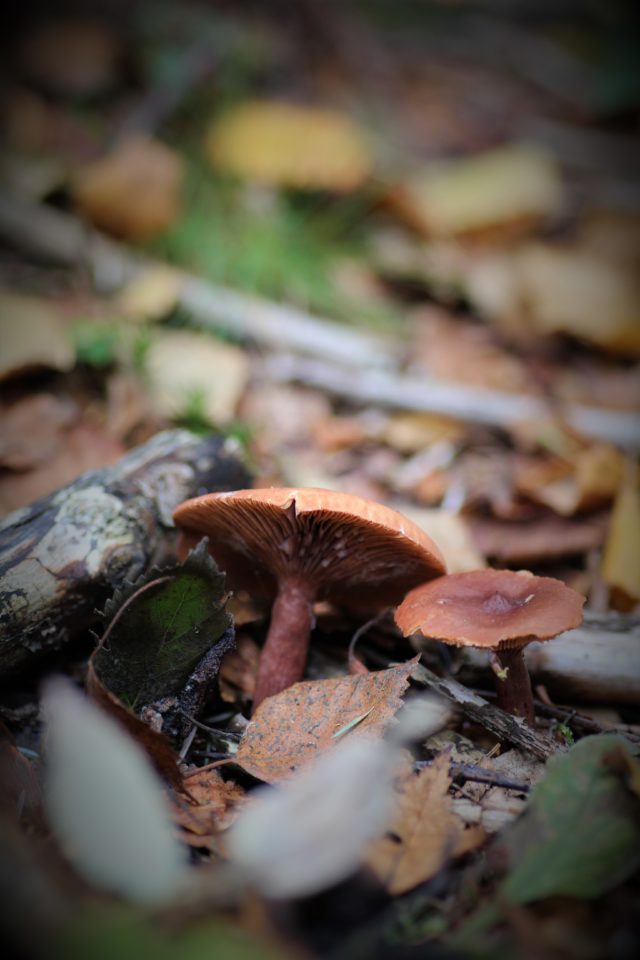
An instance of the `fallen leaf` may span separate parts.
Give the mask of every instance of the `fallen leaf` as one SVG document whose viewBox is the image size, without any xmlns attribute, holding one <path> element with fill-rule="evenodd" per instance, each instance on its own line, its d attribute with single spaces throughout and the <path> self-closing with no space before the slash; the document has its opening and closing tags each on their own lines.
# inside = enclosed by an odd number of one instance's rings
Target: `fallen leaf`
<svg viewBox="0 0 640 960">
<path fill-rule="evenodd" d="M 584 517 L 565 518 L 554 516 L 543 516 L 528 522 L 520 522 L 481 517 L 469 517 L 468 522 L 475 545 L 485 557 L 494 559 L 505 565 L 524 565 L 584 553 L 603 544 L 607 523 L 607 513 L 597 513 Z"/>
<path fill-rule="evenodd" d="M 174 786 L 181 786 L 182 779 L 177 769 L 175 756 L 164 732 L 179 733 L 188 729 L 191 716 L 198 712 L 216 674 L 223 654 L 232 647 L 233 633 L 224 603 L 224 579 L 208 552 L 205 539 L 187 557 L 184 563 L 160 570 L 154 568 L 135 583 L 126 583 L 106 606 L 103 616 L 111 622 L 88 663 L 87 688 L 91 696 L 143 743 L 160 771 Z"/>
<path fill-rule="evenodd" d="M 187 777 L 186 782 L 190 799 L 180 796 L 172 799 L 172 811 L 174 823 L 181 829 L 181 839 L 191 846 L 212 848 L 215 836 L 228 828 L 235 819 L 246 798 L 246 792 L 237 784 L 225 781 L 217 770 L 204 768 Z"/>
<path fill-rule="evenodd" d="M 31 28 L 19 49 L 20 64 L 32 80 L 36 81 L 51 93 L 71 98 L 86 98 L 105 93 L 115 81 L 119 43 L 116 35 L 104 21 L 95 19 L 73 19 L 67 18 L 44 21 Z"/>
<path fill-rule="evenodd" d="M 57 678 L 48 680 L 42 697 L 47 727 L 47 762 L 45 786 L 45 807 L 50 824 L 64 851 L 80 874 L 90 883 L 137 903 L 155 904 L 166 900 L 178 892 L 186 879 L 186 861 L 183 850 L 173 836 L 169 807 L 162 785 L 144 753 L 122 728 L 77 691 L 69 681 Z"/>
<path fill-rule="evenodd" d="M 480 846 L 487 835 L 479 828 L 466 828 L 462 820 L 453 813 L 448 791 L 451 784 L 449 769 L 450 759 L 448 753 L 441 753 L 431 766 L 425 768 L 417 775 L 412 772 L 398 784 L 397 808 L 388 835 L 376 842 L 369 852 L 368 863 L 392 896 L 400 895 L 431 878 L 450 860 Z"/>
<path fill-rule="evenodd" d="M 464 440 L 467 431 L 464 424 L 451 418 L 442 415 L 417 412 L 401 412 L 390 416 L 387 420 L 381 433 L 381 439 L 388 445 L 405 455 L 417 453 L 434 444 L 444 441 L 454 444 Z"/>
<path fill-rule="evenodd" d="M 135 320 L 160 320 L 172 312 L 177 304 L 182 283 L 180 273 L 166 266 L 158 265 L 145 268 L 122 288 L 115 298 L 115 308 L 126 317 Z"/>
<path fill-rule="evenodd" d="M 531 499 L 549 507 L 562 516 L 571 516 L 581 511 L 600 508 L 612 500 L 621 483 L 624 467 L 624 454 L 608 444 L 595 444 L 578 452 L 571 464 L 559 458 L 526 458 L 516 459 L 514 465 L 514 479 L 517 490 Z"/>
<path fill-rule="evenodd" d="M 398 709 L 411 672 L 417 661 L 417 657 L 407 662 L 385 670 L 341 678 L 297 683 L 275 696 L 268 698 L 261 704 L 247 728 L 234 759 L 247 772 L 266 782 L 276 782 L 290 777 L 298 768 L 306 766 L 321 752 L 336 747 L 335 735 L 346 725 L 358 720 L 348 734 L 349 738 L 379 738 L 391 723 Z"/>
<path fill-rule="evenodd" d="M 162 231 L 177 219 L 180 211 L 180 186 L 182 175 L 182 161 L 175 152 L 163 144 L 144 135 L 137 135 L 120 142 L 112 152 L 77 171 L 70 184 L 71 193 L 77 208 L 99 228 L 124 239 L 139 240 L 148 238 Z"/>
<path fill-rule="evenodd" d="M 219 675 L 219 686 L 222 699 L 228 702 L 235 702 L 240 692 L 247 700 L 252 700 L 255 690 L 260 654 L 260 647 L 246 634 L 240 634 L 237 638 L 236 649 L 231 651 L 223 658 Z"/>
<path fill-rule="evenodd" d="M 519 280 L 521 298 L 531 322 L 538 333 L 547 334 L 560 332 L 571 335 L 623 356 L 640 357 L 640 326 L 638 322 L 638 308 L 640 289 L 634 271 L 577 248 L 562 247 L 540 244 L 526 246 L 518 253 L 515 265 Z"/>
<path fill-rule="evenodd" d="M 474 543 L 469 525 L 464 517 L 443 509 L 428 509 L 402 504 L 402 512 L 430 536 L 438 545 L 445 558 L 447 573 L 459 573 L 482 568 L 487 565 L 485 559 Z"/>
<path fill-rule="evenodd" d="M 620 605 L 622 609 L 629 609 L 640 600 L 640 492 L 630 477 L 621 486 L 615 501 L 605 544 L 601 575 L 614 593 L 614 598 Z"/>
<path fill-rule="evenodd" d="M 250 364 L 246 351 L 203 334 L 181 331 L 167 330 L 156 332 L 145 355 L 144 366 L 153 405 L 159 415 L 174 418 L 184 416 L 196 405 L 197 412 L 214 424 L 228 423 L 233 417 L 250 376 Z"/>
<path fill-rule="evenodd" d="M 40 463 L 28 471 L 19 473 L 0 472 L 0 514 L 5 514 L 28 504 L 75 480 L 82 473 L 109 465 L 123 456 L 126 451 L 122 443 L 100 424 L 87 414 L 84 420 L 70 426 L 65 432 L 60 445 L 51 455 L 48 461 Z"/>
<path fill-rule="evenodd" d="M 16 471 L 27 470 L 39 464 L 49 461 L 64 442 L 65 430 L 79 417 L 79 411 L 75 403 L 69 398 L 47 393 L 31 393 L 13 402 L 0 404 L 0 418 L 2 424 L 0 434 L 0 466 Z"/>
<path fill-rule="evenodd" d="M 503 845 L 508 852 L 511 868 L 500 890 L 500 897 L 514 903 L 526 904 L 549 896 L 564 895 L 591 899 L 615 887 L 631 874 L 640 862 L 640 822 L 638 801 L 626 788 L 619 774 L 607 766 L 606 757 L 615 749 L 627 750 L 623 739 L 612 735 L 584 738 L 565 755 L 557 755 L 548 762 L 546 776 L 533 790 L 525 816 L 511 826 L 504 836 Z"/>
<path fill-rule="evenodd" d="M 357 126 L 345 115 L 333 110 L 272 101 L 248 101 L 230 110 L 212 125 L 206 137 L 206 152 L 215 169 L 232 173 L 243 178 L 280 186 L 340 192 L 350 191 L 360 186 L 371 172 L 372 161 L 366 141 Z"/>
<path fill-rule="evenodd" d="M 477 155 L 435 164 L 410 178 L 398 188 L 392 197 L 392 202 L 409 223 L 428 237 L 446 237 L 473 234 L 505 226 L 530 228 L 538 222 L 561 212 L 564 202 L 563 189 L 558 167 L 552 156 L 536 146 L 514 143 Z"/>
<path fill-rule="evenodd" d="M 5 291 L 0 294 L 0 381 L 40 369 L 67 371 L 74 366 L 75 356 L 70 333 L 53 305 L 46 300 Z"/>
<path fill-rule="evenodd" d="M 537 391 L 524 361 L 501 345 L 491 328 L 455 317 L 441 309 L 426 307 L 416 311 L 412 353 L 412 366 L 417 371 L 424 370 L 437 379 L 458 381 L 481 387 L 517 393 L 531 393 Z"/>
<path fill-rule="evenodd" d="M 340 740 L 330 752 L 313 755 L 313 762 L 284 783 L 256 791 L 225 837 L 227 851 L 232 862 L 241 868 L 248 882 L 269 898 L 304 897 L 320 891 L 349 876 L 363 861 L 367 846 L 388 825 L 393 795 L 392 779 L 398 760 L 398 750 L 384 741 L 359 737 L 354 733 Z"/>
</svg>

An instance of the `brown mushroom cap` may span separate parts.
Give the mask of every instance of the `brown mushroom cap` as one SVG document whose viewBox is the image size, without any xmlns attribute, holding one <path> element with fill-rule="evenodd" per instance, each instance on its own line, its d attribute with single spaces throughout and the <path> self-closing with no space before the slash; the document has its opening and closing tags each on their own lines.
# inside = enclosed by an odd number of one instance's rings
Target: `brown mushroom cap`
<svg viewBox="0 0 640 960">
<path fill-rule="evenodd" d="M 208 494 L 185 502 L 176 509 L 173 520 L 185 530 L 188 546 L 206 534 L 209 538 L 209 549 L 221 568 L 226 571 L 230 587 L 246 589 L 258 596 L 275 597 L 279 578 L 298 574 L 315 584 L 315 597 L 356 605 L 386 606 L 398 603 L 410 588 L 445 571 L 445 563 L 439 548 L 418 526 L 395 510 L 362 497 L 316 488 L 269 488 Z"/>
<path fill-rule="evenodd" d="M 484 647 L 496 650 L 524 646 L 530 641 L 549 639 L 581 623 L 584 597 L 557 579 L 535 576 L 525 571 L 479 570 L 439 578 L 412 590 L 397 610 L 395 616 L 396 623 L 405 636 L 418 632 L 454 645 Z"/>
</svg>

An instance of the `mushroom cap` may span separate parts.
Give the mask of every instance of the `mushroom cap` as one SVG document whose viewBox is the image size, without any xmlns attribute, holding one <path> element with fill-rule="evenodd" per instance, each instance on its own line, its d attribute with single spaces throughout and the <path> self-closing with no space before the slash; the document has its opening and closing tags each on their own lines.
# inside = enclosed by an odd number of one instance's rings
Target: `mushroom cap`
<svg viewBox="0 0 640 960">
<path fill-rule="evenodd" d="M 257 596 L 272 597 L 277 593 L 278 581 L 284 577 L 298 577 L 309 585 L 314 597 L 357 606 L 362 605 L 381 607 L 397 604 L 412 586 L 445 572 L 445 562 L 439 548 L 421 528 L 395 510 L 362 497 L 319 488 L 266 488 L 207 494 L 184 502 L 174 511 L 174 521 L 185 530 L 187 546 L 208 535 L 210 552 L 227 575 L 229 584 L 236 589 L 245 588 Z"/>
<path fill-rule="evenodd" d="M 524 646 L 532 640 L 545 640 L 581 624 L 584 597 L 555 578 L 537 576 L 525 571 L 483 570 L 441 577 L 412 590 L 395 612 L 395 622 L 406 637 L 415 632 L 455 645 L 483 647 L 496 650 Z"/>
</svg>

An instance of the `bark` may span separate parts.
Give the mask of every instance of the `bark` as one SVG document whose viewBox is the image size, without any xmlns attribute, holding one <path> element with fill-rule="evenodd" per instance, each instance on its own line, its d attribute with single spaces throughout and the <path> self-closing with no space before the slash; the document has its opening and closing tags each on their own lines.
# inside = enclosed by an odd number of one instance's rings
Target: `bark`
<svg viewBox="0 0 640 960">
<path fill-rule="evenodd" d="M 251 482 L 231 443 L 219 437 L 199 438 L 183 430 L 165 431 L 105 469 L 87 472 L 70 484 L 5 518 L 0 527 L 0 669 L 5 673 L 33 667 L 47 655 L 64 647 L 97 623 L 96 608 L 100 608 L 124 578 L 132 580 L 151 565 L 175 560 L 177 534 L 170 515 L 178 502 L 200 493 L 246 487 Z"/>
<path fill-rule="evenodd" d="M 640 617 L 612 613 L 599 615 L 586 610 L 584 622 L 581 626 L 544 643 L 534 642 L 526 648 L 525 659 L 533 684 L 543 684 L 553 698 L 561 702 L 587 702 L 601 704 L 640 705 Z M 464 665 L 460 672 L 461 681 L 476 685 L 488 681 L 488 657 L 481 651 L 466 647 L 461 653 Z"/>
<path fill-rule="evenodd" d="M 412 680 L 434 690 L 459 707 L 468 718 L 481 726 L 502 741 L 506 741 L 532 754 L 539 759 L 545 760 L 560 750 L 560 745 L 543 735 L 536 732 L 520 719 L 510 715 L 498 708 L 494 707 L 482 698 L 453 679 L 439 677 L 419 663 L 412 673 Z"/>
</svg>

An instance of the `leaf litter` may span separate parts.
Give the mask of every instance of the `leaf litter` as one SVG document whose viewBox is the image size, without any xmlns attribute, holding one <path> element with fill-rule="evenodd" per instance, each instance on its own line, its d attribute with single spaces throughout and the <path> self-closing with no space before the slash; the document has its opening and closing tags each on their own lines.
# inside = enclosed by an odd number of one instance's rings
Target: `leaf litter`
<svg viewBox="0 0 640 960">
<path fill-rule="evenodd" d="M 189 596 L 194 630 L 167 631 L 189 595 L 177 571 L 150 571 L 116 602 L 131 604 L 92 659 L 90 687 L 110 714 L 119 716 L 163 768 L 174 824 L 162 828 L 191 848 L 189 878 L 204 882 L 186 909 L 178 897 L 149 924 L 122 872 L 114 888 L 129 902 L 126 918 L 106 905 L 91 934 L 75 919 L 76 954 L 208 956 L 214 947 L 234 955 L 297 956 L 388 956 L 396 949 L 441 951 L 449 946 L 484 955 L 605 956 L 631 941 L 637 870 L 637 696 L 633 647 L 637 601 L 637 441 L 616 439 L 615 418 L 638 408 L 637 217 L 626 212 L 628 185 L 612 171 L 627 166 L 617 139 L 629 106 L 622 68 L 615 78 L 612 110 L 589 99 L 589 83 L 567 84 L 591 28 L 581 21 L 569 44 L 540 12 L 531 26 L 493 17 L 510 52 L 508 73 L 471 27 L 448 10 L 394 48 L 394 26 L 336 11 L 324 18 L 308 5 L 292 33 L 235 13 L 216 25 L 170 3 L 150 14 L 148 4 L 115 35 L 107 24 L 29 27 L 17 55 L 18 75 L 0 109 L 8 131 L 4 183 L 55 216 L 63 206 L 160 258 L 113 289 L 112 262 L 96 263 L 90 227 L 78 268 L 54 268 L 20 250 L 0 257 L 10 293 L 3 298 L 3 408 L 16 416 L 4 434 L 0 500 L 6 510 L 29 502 L 177 419 L 200 431 L 217 425 L 251 451 L 257 486 L 310 483 L 362 492 L 410 511 L 426 505 L 419 522 L 444 549 L 449 570 L 521 564 L 579 585 L 606 618 L 628 611 L 595 639 L 611 641 L 605 669 L 597 679 L 583 670 L 593 651 L 594 623 L 558 642 L 559 661 L 539 677 L 538 731 L 561 755 L 547 766 L 510 749 L 456 706 L 428 705 L 423 733 L 404 722 L 405 666 L 380 670 L 410 653 L 381 622 L 359 644 L 360 675 L 345 678 L 344 648 L 359 625 L 340 611 L 316 611 L 328 651 L 314 657 L 304 682 L 246 721 L 266 619 L 258 606 L 245 616 L 238 650 L 219 658 L 232 635 L 221 581 L 204 573 Z M 188 274 L 174 273 L 174 264 L 199 273 L 200 291 L 237 287 L 299 308 L 359 324 L 379 324 L 387 337 L 385 362 L 420 378 L 540 400 L 544 419 L 485 427 L 431 411 L 359 403 L 354 376 L 337 395 L 267 374 L 258 325 L 242 344 L 220 345 L 192 329 Z M 104 798 L 114 797 L 112 815 L 136 832 L 127 784 L 109 746 L 88 754 L 70 729 L 65 760 L 52 748 L 49 776 L 70 770 L 63 801 L 80 825 L 104 813 Z M 1 709 L 22 740 L 9 805 L 30 829 L 29 796 L 40 775 L 37 723 L 24 721 L 21 691 Z M 578 435 L 565 412 L 574 403 L 615 415 L 606 428 Z M 426 640 L 423 661 L 446 679 L 470 667 Z M 224 49 L 200 116 L 199 49 L 214 61 L 220 36 Z M 69 337 L 63 296 L 70 290 L 82 300 L 84 334 Z M 138 884 L 147 858 L 133 843 L 122 861 Z M 541 48 L 559 54 L 564 70 L 530 69 Z M 462 56 L 439 44 L 440 18 L 469 52 Z M 627 741 L 582 737 L 587 728 L 625 730 Z M 93 779 L 103 795 L 89 811 L 77 808 Z M 463 678 L 483 691 L 489 673 L 477 663 Z M 455 859 L 458 848 L 484 834 L 493 834 L 480 850 Z M 409 744 L 421 772 L 398 760 L 398 740 Z M 590 728 L 575 713 L 574 700 L 586 699 Z M 68 380 L 81 417 L 64 407 Z M 88 285 L 93 280 L 114 295 L 99 301 Z M 199 765 L 217 756 L 227 761 L 223 772 Z M 227 339 L 224 316 L 216 313 L 214 335 Z M 193 918 L 205 900 L 212 917 L 203 924 Z M 60 662 L 77 677 L 81 668 L 61 651 Z M 8 843 L 12 888 L 21 886 Z M 190 341 L 178 364 L 171 346 Z M 252 598 L 238 597 L 233 608 L 247 611 Z M 454 736 L 460 753 L 445 763 Z M 365 864 L 376 848 L 379 871 Z M 36 929 L 34 906 L 23 928 Z M 212 653 L 198 643 L 209 630 Z M 256 776 L 276 786 L 253 789 Z M 221 900 L 211 890 L 230 881 Z M 20 224 L 28 246 L 29 214 Z M 168 668 L 164 653 L 182 653 Z M 311 51 L 302 36 L 319 37 Z"/>
</svg>

